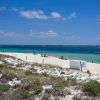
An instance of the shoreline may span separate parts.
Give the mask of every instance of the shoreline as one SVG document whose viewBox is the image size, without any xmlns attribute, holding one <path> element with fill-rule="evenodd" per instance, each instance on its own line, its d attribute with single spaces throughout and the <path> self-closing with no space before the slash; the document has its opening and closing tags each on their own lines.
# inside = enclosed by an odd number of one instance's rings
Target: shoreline
<svg viewBox="0 0 100 100">
<path fill-rule="evenodd" d="M 85 64 L 85 68 L 83 65 L 82 67 L 82 71 L 89 71 L 93 74 L 100 74 L 100 64 L 96 63 L 93 63 L 81 60 L 74 60 L 66 59 L 68 60 L 57 58 L 59 57 L 51 56 L 46 55 L 48 56 L 46 57 L 42 57 L 41 54 L 37 54 L 36 52 L 36 54 L 32 53 L 20 53 L 6 52 L 0 52 L 0 54 L 12 56 L 16 58 L 19 58 L 23 60 L 24 61 L 32 63 L 48 64 L 49 64 L 57 66 L 64 68 L 68 68 L 69 69 L 74 67 L 75 69 L 80 70 L 81 68 L 80 67 L 82 66 L 79 65 L 81 61 L 83 63 L 84 61 Z"/>
</svg>

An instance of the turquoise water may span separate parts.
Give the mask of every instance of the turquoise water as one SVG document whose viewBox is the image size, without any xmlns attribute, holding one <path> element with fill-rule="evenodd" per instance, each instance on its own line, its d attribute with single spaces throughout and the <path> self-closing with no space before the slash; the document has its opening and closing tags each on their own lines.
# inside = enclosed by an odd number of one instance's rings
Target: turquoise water
<svg viewBox="0 0 100 100">
<path fill-rule="evenodd" d="M 46 54 L 51 55 L 57 56 L 59 57 L 63 55 L 66 59 L 70 59 L 85 60 L 90 62 L 92 61 L 98 63 L 100 63 L 100 54 L 96 54 L 96 52 L 100 52 L 100 47 L 98 46 L 38 46 L 40 45 L 36 46 L 30 46 L 20 45 L 22 46 L 17 45 L 17 46 L 15 45 L 11 46 L 13 45 L 8 45 L 4 46 L 6 45 L 1 45 L 0 48 L 0 52 L 16 52 L 23 53 L 21 52 L 26 53 L 35 53 L 33 52 L 38 53 L 48 53 Z"/>
</svg>

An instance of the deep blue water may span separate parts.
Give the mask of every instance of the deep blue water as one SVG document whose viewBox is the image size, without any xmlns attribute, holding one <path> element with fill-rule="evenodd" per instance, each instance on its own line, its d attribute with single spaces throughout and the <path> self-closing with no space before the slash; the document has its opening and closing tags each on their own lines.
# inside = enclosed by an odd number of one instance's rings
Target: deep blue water
<svg viewBox="0 0 100 100">
<path fill-rule="evenodd" d="M 73 45 L 62 46 L 58 45 L 49 45 L 51 46 L 47 45 L 0 45 L 0 52 L 4 52 L 2 51 L 9 52 L 18 52 L 31 53 L 35 53 L 33 52 L 38 53 L 46 53 L 50 55 L 59 56 L 63 55 L 65 58 L 72 59 L 79 59 L 88 61 L 92 61 L 100 63 L 100 54 L 95 54 L 98 52 L 100 52 L 100 46 L 89 46 Z"/>
</svg>

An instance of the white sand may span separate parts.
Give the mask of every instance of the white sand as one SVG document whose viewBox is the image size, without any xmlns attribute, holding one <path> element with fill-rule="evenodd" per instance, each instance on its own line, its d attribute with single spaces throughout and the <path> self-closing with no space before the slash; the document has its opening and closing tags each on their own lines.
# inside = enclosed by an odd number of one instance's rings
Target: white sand
<svg viewBox="0 0 100 100">
<path fill-rule="evenodd" d="M 41 57 L 41 55 L 39 54 L 35 54 L 35 55 L 31 53 L 4 53 L 0 52 L 0 54 L 8 55 L 11 56 L 19 58 L 23 60 L 24 61 L 31 62 L 29 63 L 37 62 L 35 63 L 49 64 L 58 66 L 64 68 L 70 68 L 69 62 L 71 61 L 69 60 L 63 60 L 56 57 L 51 56 L 45 57 Z M 86 62 L 86 68 L 84 69 L 88 70 L 93 74 L 100 74 L 100 64 L 94 63 Z"/>
</svg>

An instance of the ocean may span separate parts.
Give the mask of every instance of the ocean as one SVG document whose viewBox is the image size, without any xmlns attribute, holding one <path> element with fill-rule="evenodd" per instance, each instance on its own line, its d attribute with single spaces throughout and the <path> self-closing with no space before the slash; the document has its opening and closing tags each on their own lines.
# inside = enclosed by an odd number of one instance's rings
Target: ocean
<svg viewBox="0 0 100 100">
<path fill-rule="evenodd" d="M 90 46 L 74 45 L 0 45 L 0 52 L 11 52 L 26 53 L 45 53 L 49 55 L 58 56 L 56 57 L 64 56 L 66 60 L 67 59 L 72 59 L 79 60 L 83 60 L 91 62 L 94 61 L 92 62 L 100 63 L 100 53 L 99 55 L 100 51 L 100 46 Z"/>
</svg>

